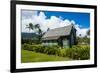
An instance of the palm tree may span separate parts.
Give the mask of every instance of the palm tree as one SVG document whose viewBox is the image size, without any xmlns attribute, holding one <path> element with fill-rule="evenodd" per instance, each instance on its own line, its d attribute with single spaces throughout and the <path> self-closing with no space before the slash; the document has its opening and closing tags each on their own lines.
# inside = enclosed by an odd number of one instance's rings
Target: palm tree
<svg viewBox="0 0 100 73">
<path fill-rule="evenodd" d="M 37 29 L 41 28 L 40 27 L 40 25 L 39 24 L 35 24 L 34 28 L 35 27 Z"/>
<path fill-rule="evenodd" d="M 42 29 L 41 29 L 39 24 L 32 25 L 34 24 L 30 23 L 29 22 L 29 26 L 28 24 L 26 28 L 28 28 L 30 30 L 28 31 L 33 30 L 38 34 L 38 43 L 42 42 L 41 41 L 41 39 L 44 33 L 43 33 Z"/>
<path fill-rule="evenodd" d="M 31 29 L 32 31 L 34 29 L 34 25 L 31 23 L 28 24 L 30 25 L 25 25 L 27 26 L 25 27 L 29 29 L 29 33 Z"/>
<path fill-rule="evenodd" d="M 31 29 L 32 31 L 34 28 L 33 29 L 33 24 L 32 23 L 28 23 L 30 24 L 26 25 L 26 29 L 27 27 L 29 29 L 29 33 Z M 30 39 L 29 38 L 29 43 L 32 44 L 32 40 Z"/>
<path fill-rule="evenodd" d="M 33 27 L 35 27 L 36 30 L 37 28 L 38 38 L 38 40 L 40 44 L 43 32 L 41 29 L 39 24 L 37 24 Z"/>
</svg>

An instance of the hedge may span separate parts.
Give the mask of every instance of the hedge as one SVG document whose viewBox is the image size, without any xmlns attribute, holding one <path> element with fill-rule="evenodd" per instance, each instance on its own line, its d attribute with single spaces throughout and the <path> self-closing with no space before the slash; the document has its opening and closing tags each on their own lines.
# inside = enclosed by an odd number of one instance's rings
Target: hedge
<svg viewBox="0 0 100 73">
<path fill-rule="evenodd" d="M 80 45 L 82 46 L 77 45 L 79 46 L 73 46 L 72 48 L 66 49 L 66 56 L 76 60 L 85 60 L 90 58 L 90 46 L 86 45 L 84 46 Z"/>
<path fill-rule="evenodd" d="M 90 46 L 86 45 L 82 46 L 84 45 L 76 45 L 71 48 L 65 48 L 61 49 L 58 45 L 48 46 L 44 46 L 40 44 L 36 45 L 23 44 L 22 47 L 22 49 L 32 51 L 43 53 L 51 55 L 55 55 L 63 57 L 68 57 L 75 60 L 85 60 L 90 58 Z"/>
<path fill-rule="evenodd" d="M 24 43 L 26 44 L 24 44 L 20 47 L 22 47 L 22 49 L 26 50 L 33 51 L 33 49 L 32 45 L 28 44 Z"/>
</svg>

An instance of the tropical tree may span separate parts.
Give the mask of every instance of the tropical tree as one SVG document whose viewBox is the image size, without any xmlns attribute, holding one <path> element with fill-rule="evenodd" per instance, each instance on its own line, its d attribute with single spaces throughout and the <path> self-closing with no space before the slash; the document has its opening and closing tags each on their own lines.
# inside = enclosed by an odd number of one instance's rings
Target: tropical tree
<svg viewBox="0 0 100 73">
<path fill-rule="evenodd" d="M 29 25 L 25 25 L 27 26 L 25 27 L 29 29 L 29 33 L 31 29 L 32 31 L 34 28 L 32 27 L 34 27 L 32 23 L 29 23 Z"/>
<path fill-rule="evenodd" d="M 41 29 L 39 24 L 35 24 L 34 27 L 36 31 L 36 32 L 38 35 L 38 40 L 40 44 L 42 36 L 43 33 L 42 29 Z"/>
<path fill-rule="evenodd" d="M 47 32 L 43 32 L 39 24 L 32 25 L 34 24 L 30 23 L 28 23 L 30 24 L 25 27 L 29 29 L 30 32 L 30 30 L 34 30 L 34 31 L 38 36 L 38 43 L 41 43 L 42 36 Z M 49 31 L 51 29 L 49 28 L 46 30 Z"/>
<path fill-rule="evenodd" d="M 31 29 L 32 31 L 34 28 L 33 29 L 33 24 L 31 23 L 27 24 L 29 25 L 25 25 L 27 26 L 25 27 L 29 29 L 29 33 Z M 32 44 L 32 39 L 28 39 L 25 41 L 28 41 L 28 43 Z M 23 41 L 24 41 L 24 40 L 23 39 Z"/>
<path fill-rule="evenodd" d="M 41 39 L 44 33 L 43 33 L 42 29 L 41 29 L 39 24 L 37 24 L 33 25 L 32 23 L 28 23 L 30 24 L 25 27 L 29 29 L 30 32 L 30 30 L 34 30 L 35 34 L 36 32 L 38 36 L 38 43 L 42 42 L 41 41 Z"/>
</svg>

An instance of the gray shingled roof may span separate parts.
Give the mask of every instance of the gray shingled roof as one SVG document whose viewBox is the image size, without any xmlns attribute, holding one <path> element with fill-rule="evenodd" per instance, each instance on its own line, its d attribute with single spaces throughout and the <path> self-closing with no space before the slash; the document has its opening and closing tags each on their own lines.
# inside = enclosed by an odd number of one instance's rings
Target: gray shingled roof
<svg viewBox="0 0 100 73">
<path fill-rule="evenodd" d="M 57 39 L 62 36 L 66 36 L 70 35 L 71 29 L 73 25 L 70 25 L 66 26 L 58 28 L 52 29 L 45 33 L 43 37 L 41 38 L 44 40 Z"/>
</svg>

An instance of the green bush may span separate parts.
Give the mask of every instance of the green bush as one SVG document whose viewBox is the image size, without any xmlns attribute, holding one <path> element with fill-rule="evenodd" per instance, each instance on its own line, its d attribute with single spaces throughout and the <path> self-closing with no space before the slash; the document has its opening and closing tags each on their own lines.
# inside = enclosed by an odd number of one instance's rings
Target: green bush
<svg viewBox="0 0 100 73">
<path fill-rule="evenodd" d="M 90 46 L 88 45 L 76 45 L 71 48 L 63 48 L 63 49 L 57 45 L 48 46 L 44 46 L 40 44 L 37 45 L 33 44 L 35 45 L 23 44 L 22 47 L 25 51 L 26 50 L 38 52 L 47 54 L 51 55 L 55 55 L 63 57 L 68 57 L 75 60 L 85 60 L 90 58 Z"/>
<path fill-rule="evenodd" d="M 33 49 L 33 51 L 38 52 L 44 53 L 45 47 L 46 46 L 40 45 L 32 45 Z"/>
<path fill-rule="evenodd" d="M 58 52 L 58 56 L 65 57 L 66 55 L 66 48 L 64 49 L 60 49 L 59 54 Z"/>
<path fill-rule="evenodd" d="M 45 53 L 48 54 L 54 55 L 58 55 L 59 50 L 59 46 L 55 45 L 51 45 L 53 46 L 45 46 Z"/>
<path fill-rule="evenodd" d="M 90 47 L 85 45 L 86 46 L 82 46 L 76 45 L 78 46 L 73 46 L 72 48 L 66 49 L 66 56 L 76 60 L 85 60 L 90 58 Z"/>
<path fill-rule="evenodd" d="M 85 60 L 90 58 L 90 46 L 86 45 L 82 46 L 84 45 L 78 45 L 76 46 L 76 45 L 71 48 L 66 48 L 60 49 L 60 51 L 58 55 L 59 56 L 64 57 L 68 57 L 75 60 Z"/>
<path fill-rule="evenodd" d="M 27 43 L 27 47 L 26 45 L 25 50 L 28 50 L 28 47 L 31 46 L 32 51 L 43 53 L 45 53 L 51 55 L 58 55 L 60 50 L 59 51 L 59 46 L 55 45 L 51 46 L 44 46 L 39 44 L 37 45 L 28 45 Z"/>
<path fill-rule="evenodd" d="M 80 59 L 83 60 L 91 58 L 90 57 L 90 50 L 89 46 L 84 46 L 84 49 L 83 47 L 78 51 L 80 56 Z"/>
<path fill-rule="evenodd" d="M 22 49 L 26 50 L 33 51 L 32 46 L 33 45 L 26 44 L 26 43 L 22 45 Z"/>
</svg>

